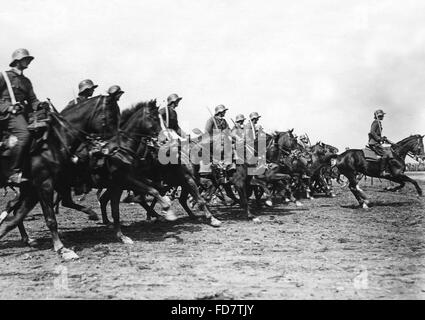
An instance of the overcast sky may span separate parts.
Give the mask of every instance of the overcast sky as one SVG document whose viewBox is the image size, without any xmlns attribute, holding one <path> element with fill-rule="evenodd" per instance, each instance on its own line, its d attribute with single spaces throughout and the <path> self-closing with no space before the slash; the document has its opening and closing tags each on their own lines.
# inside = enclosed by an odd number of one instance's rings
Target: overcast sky
<svg viewBox="0 0 425 320">
<path fill-rule="evenodd" d="M 21 0 L 1 1 L 0 20 L 0 69 L 8 68 L 11 54 L 16 48 L 25 47 L 36 57 L 26 73 L 33 83 L 37 96 L 43 100 L 48 96 L 60 110 L 71 100 L 80 80 L 90 78 L 99 85 L 97 93 L 103 93 L 110 85 L 119 84 L 125 92 L 121 100 L 121 110 L 135 102 L 155 98 L 161 102 L 172 92 L 183 96 L 178 112 L 182 128 L 187 131 L 195 126 L 203 129 L 209 115 L 207 107 L 213 110 L 217 104 L 225 104 L 229 109 L 227 116 L 228 121 L 238 113 L 257 111 L 262 115 L 261 122 L 267 131 L 294 129 L 297 134 L 308 133 L 313 143 L 321 140 L 343 149 L 347 146 L 358 148 L 365 146 L 374 111 L 380 106 L 388 114 L 384 122 L 384 134 L 396 142 L 410 134 L 425 133 L 425 1 L 362 1 L 298 0 L 294 1 L 208 0 L 157 0 L 153 1 L 115 0 Z"/>
</svg>

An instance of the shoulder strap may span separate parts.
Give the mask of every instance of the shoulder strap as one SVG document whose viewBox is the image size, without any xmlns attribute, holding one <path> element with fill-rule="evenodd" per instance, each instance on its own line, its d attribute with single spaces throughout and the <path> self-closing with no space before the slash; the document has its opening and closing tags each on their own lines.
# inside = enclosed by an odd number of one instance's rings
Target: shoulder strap
<svg viewBox="0 0 425 320">
<path fill-rule="evenodd" d="M 168 106 L 165 107 L 166 117 L 166 127 L 169 128 L 169 111 Z"/>
<path fill-rule="evenodd" d="M 15 97 L 10 81 L 10 80 L 6 72 L 4 71 L 2 71 L 2 74 L 6 84 L 11 100 L 12 105 L 15 105 L 17 103 Z"/>
</svg>

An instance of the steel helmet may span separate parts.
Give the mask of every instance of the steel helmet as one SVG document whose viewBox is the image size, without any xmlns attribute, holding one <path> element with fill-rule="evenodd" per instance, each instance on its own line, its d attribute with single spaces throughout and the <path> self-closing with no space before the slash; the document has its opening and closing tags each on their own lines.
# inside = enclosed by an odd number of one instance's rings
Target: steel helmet
<svg viewBox="0 0 425 320">
<path fill-rule="evenodd" d="M 236 122 L 243 121 L 245 120 L 245 118 L 243 114 L 238 114 L 235 119 L 236 119 Z"/>
<path fill-rule="evenodd" d="M 381 109 L 379 109 L 375 111 L 374 115 L 377 117 L 380 115 L 385 115 L 384 111 Z"/>
<path fill-rule="evenodd" d="M 167 106 L 168 106 L 172 103 L 174 103 L 179 101 L 183 98 L 181 96 L 180 98 L 177 94 L 173 93 L 174 94 L 169 95 L 167 99 Z"/>
<path fill-rule="evenodd" d="M 249 117 L 251 121 L 252 120 L 257 119 L 261 117 L 257 112 L 254 112 L 250 113 Z"/>
<path fill-rule="evenodd" d="M 28 50 L 23 48 L 21 48 L 16 50 L 15 50 L 12 55 L 12 61 L 9 65 L 10 67 L 14 67 L 17 61 L 21 60 L 25 58 L 30 59 L 31 62 L 34 58 L 35 57 L 31 56 Z"/>
<path fill-rule="evenodd" d="M 219 105 L 215 107 L 215 115 L 217 115 L 217 114 L 225 111 L 228 110 L 224 105 Z"/>
<path fill-rule="evenodd" d="M 85 79 L 79 83 L 79 94 L 80 94 L 86 90 L 90 89 L 94 89 L 98 87 L 98 85 L 94 85 L 93 81 L 89 79 Z"/>
<path fill-rule="evenodd" d="M 110 87 L 107 91 L 108 94 L 113 95 L 117 95 L 122 94 L 125 92 L 121 90 L 120 86 L 116 85 L 114 85 Z"/>
</svg>

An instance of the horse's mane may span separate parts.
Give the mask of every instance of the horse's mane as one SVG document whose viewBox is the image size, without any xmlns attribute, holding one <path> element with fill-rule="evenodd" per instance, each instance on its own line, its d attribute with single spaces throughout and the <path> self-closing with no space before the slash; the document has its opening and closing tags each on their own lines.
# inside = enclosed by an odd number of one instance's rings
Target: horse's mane
<svg viewBox="0 0 425 320">
<path fill-rule="evenodd" d="M 109 96 L 101 95 L 97 95 L 99 96 L 95 96 L 83 101 L 73 105 L 65 107 L 60 113 L 63 115 L 67 113 L 72 110 L 73 111 L 74 111 L 83 107 L 84 107 L 89 104 L 93 104 L 94 101 L 96 101 L 95 104 L 97 104 L 97 101 L 101 99 L 105 99 Z"/>
<path fill-rule="evenodd" d="M 417 138 L 421 136 L 418 134 L 414 135 L 410 135 L 409 137 L 407 137 L 396 143 L 395 144 L 395 145 L 400 146 L 406 143 L 407 141 L 412 139 L 413 138 Z"/>
<path fill-rule="evenodd" d="M 156 101 L 156 99 L 153 99 L 149 101 L 142 101 L 132 105 L 130 108 L 126 109 L 122 112 L 120 120 L 121 126 L 124 126 L 133 115 L 140 110 L 145 109 L 143 108 L 148 108 L 152 109 L 153 107 L 157 108 Z"/>
</svg>

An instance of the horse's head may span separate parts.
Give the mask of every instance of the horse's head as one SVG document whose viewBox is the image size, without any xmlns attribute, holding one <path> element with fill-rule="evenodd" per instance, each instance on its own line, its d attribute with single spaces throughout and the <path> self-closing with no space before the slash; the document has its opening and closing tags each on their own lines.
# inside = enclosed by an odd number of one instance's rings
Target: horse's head
<svg viewBox="0 0 425 320">
<path fill-rule="evenodd" d="M 423 159 L 425 159 L 424 143 L 423 142 L 424 135 L 416 135 L 416 143 L 413 150 L 412 151 L 415 155 L 420 157 Z"/>
<path fill-rule="evenodd" d="M 100 95 L 89 99 L 69 108 L 65 108 L 60 114 L 77 129 L 82 130 L 90 134 L 93 133 L 102 135 L 105 139 L 114 135 L 118 128 L 120 110 L 116 101 L 109 96 Z"/>
<path fill-rule="evenodd" d="M 131 108 L 124 111 L 121 117 L 121 128 L 138 134 L 153 136 L 157 136 L 161 130 L 158 108 L 156 104 L 156 100 L 152 100 L 148 102 L 141 102 L 135 105 Z"/>
<path fill-rule="evenodd" d="M 398 142 L 392 146 L 395 152 L 402 156 L 403 156 L 410 152 L 414 155 L 420 158 L 424 158 L 425 157 L 424 150 L 423 135 L 418 134 L 416 135 L 412 135 Z"/>
<path fill-rule="evenodd" d="M 312 150 L 315 152 L 323 154 L 337 154 L 339 151 L 339 149 L 333 146 L 326 144 L 321 141 L 319 141 L 313 146 Z"/>
<path fill-rule="evenodd" d="M 286 150 L 294 150 L 299 148 L 297 138 L 293 133 L 294 129 L 292 129 L 285 132 L 279 132 L 278 135 L 279 135 L 278 142 L 279 146 Z"/>
</svg>

